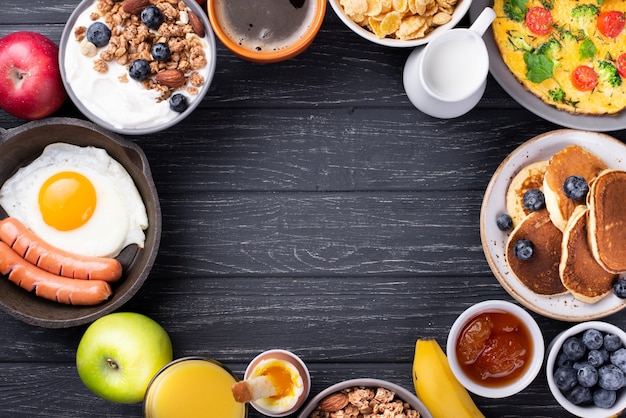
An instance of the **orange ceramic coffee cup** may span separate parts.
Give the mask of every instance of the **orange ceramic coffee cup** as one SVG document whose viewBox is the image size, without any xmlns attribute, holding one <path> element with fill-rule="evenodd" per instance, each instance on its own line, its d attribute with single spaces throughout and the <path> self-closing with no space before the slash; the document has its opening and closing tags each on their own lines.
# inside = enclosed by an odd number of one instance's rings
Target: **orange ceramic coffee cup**
<svg viewBox="0 0 626 418">
<path fill-rule="evenodd" d="M 246 60 L 259 63 L 270 63 L 282 61 L 292 58 L 306 50 L 315 38 L 323 22 L 326 9 L 326 0 L 295 0 L 276 2 L 275 0 L 250 2 L 249 0 L 207 0 L 207 8 L 209 20 L 218 39 L 233 53 Z M 241 7 L 237 10 L 237 3 L 241 3 Z M 277 6 L 284 9 L 274 11 Z"/>
</svg>

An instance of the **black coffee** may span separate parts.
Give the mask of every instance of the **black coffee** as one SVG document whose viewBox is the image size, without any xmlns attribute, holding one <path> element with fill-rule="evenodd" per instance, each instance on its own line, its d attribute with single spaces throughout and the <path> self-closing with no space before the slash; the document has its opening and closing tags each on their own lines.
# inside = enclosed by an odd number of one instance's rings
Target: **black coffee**
<svg viewBox="0 0 626 418">
<path fill-rule="evenodd" d="M 315 16 L 316 0 L 216 0 L 215 5 L 216 15 L 221 24 L 222 28 L 228 37 L 241 46 L 249 50 L 266 51 L 274 51 L 286 48 L 298 40 L 310 26 Z"/>
</svg>

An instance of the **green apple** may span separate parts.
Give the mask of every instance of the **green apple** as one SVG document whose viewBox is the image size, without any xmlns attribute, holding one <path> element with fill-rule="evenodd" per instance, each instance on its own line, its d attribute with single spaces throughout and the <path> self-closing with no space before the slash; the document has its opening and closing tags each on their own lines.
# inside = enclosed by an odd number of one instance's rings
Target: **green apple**
<svg viewBox="0 0 626 418">
<path fill-rule="evenodd" d="M 149 383 L 158 370 L 173 360 L 173 352 L 170 338 L 161 325 L 144 315 L 130 312 L 119 312 L 106 315 L 93 322 L 86 330 L 79 343 L 76 354 L 76 362 L 78 374 L 87 388 L 100 397 L 113 402 L 130 404 L 142 401 Z"/>
</svg>

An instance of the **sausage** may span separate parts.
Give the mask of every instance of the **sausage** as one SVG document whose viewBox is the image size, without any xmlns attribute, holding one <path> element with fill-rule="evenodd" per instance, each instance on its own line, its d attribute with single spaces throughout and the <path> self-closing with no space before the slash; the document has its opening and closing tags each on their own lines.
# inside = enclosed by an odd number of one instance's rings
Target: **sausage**
<svg viewBox="0 0 626 418">
<path fill-rule="evenodd" d="M 99 280 L 77 280 L 52 274 L 35 266 L 22 258 L 5 243 L 0 241 L 0 273 L 7 276 L 9 280 L 30 292 L 34 290 L 36 295 L 49 300 L 72 305 L 95 305 L 108 299 L 112 294 L 111 286 L 105 281 Z"/>
<path fill-rule="evenodd" d="M 45 242 L 27 228 L 17 218 L 9 217 L 0 221 L 0 239 L 26 260 L 42 269 L 59 276 L 87 280 L 103 280 L 109 282 L 117 281 L 122 275 L 122 264 L 115 258 L 81 256 L 55 247 Z"/>
</svg>

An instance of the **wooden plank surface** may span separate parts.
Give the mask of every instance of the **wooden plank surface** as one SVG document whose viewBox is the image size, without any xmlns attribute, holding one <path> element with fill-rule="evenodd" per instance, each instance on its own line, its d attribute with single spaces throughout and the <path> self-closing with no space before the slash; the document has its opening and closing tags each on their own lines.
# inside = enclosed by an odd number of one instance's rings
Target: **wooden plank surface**
<svg viewBox="0 0 626 418">
<path fill-rule="evenodd" d="M 487 299 L 513 300 L 494 279 L 482 251 L 478 223 L 483 194 L 493 172 L 510 152 L 533 136 L 561 127 L 539 118 L 513 101 L 490 76 L 486 93 L 476 109 L 462 117 L 447 121 L 431 118 L 412 108 L 402 88 L 401 71 L 410 50 L 387 48 L 371 44 L 348 31 L 330 8 L 321 31 L 307 52 L 291 61 L 269 65 L 251 64 L 232 55 L 218 42 L 218 66 L 209 94 L 193 114 L 177 126 L 157 134 L 131 137 L 148 155 L 163 212 L 163 235 L 155 266 L 144 286 L 122 309 L 144 313 L 162 323 L 173 339 L 175 356 L 204 355 L 220 360 L 241 376 L 248 361 L 265 349 L 278 347 L 294 351 L 308 363 L 313 380 L 312 395 L 338 381 L 358 377 L 384 378 L 412 390 L 411 365 L 416 338 L 435 338 L 444 346 L 447 333 L 456 316 L 471 304 Z M 74 364 L 76 347 L 86 327 L 50 330 L 29 326 L 0 311 L 0 417 L 141 417 L 141 405 L 116 405 L 94 397 L 80 382 Z M 36 30 L 59 42 L 65 21 L 79 1 L 8 0 L 0 16 L 0 36 L 18 30 Z M 473 397 L 487 417 L 569 417 L 550 396 L 543 371 L 523 393 L 501 400 Z M 533 314 L 542 328 L 546 342 L 570 325 Z M 0 111 L 0 127 L 8 129 L 25 123 Z M 69 101 L 56 115 L 84 118 Z M 626 315 L 623 311 L 606 320 L 624 325 Z M 625 142 L 625 130 L 610 133 Z M 262 417 L 251 409 L 250 418 Z"/>
</svg>

